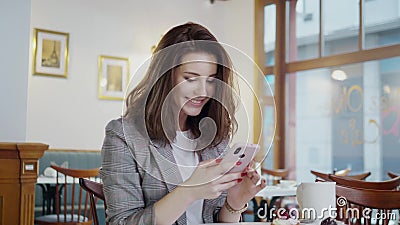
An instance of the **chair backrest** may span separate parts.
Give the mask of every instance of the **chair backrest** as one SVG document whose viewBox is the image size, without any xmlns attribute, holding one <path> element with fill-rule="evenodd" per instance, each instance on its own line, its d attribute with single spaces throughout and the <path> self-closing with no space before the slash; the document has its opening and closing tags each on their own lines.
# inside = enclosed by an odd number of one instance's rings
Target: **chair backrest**
<svg viewBox="0 0 400 225">
<path fill-rule="evenodd" d="M 335 174 L 335 176 L 345 177 L 360 180 L 364 180 L 369 176 L 371 175 L 371 172 L 365 172 L 363 173 L 351 175 L 342 175 L 345 173 L 339 173 L 339 175 Z M 333 174 L 318 172 L 313 170 L 309 171 L 316 176 L 316 177 L 326 181 L 332 181 L 330 177 L 329 176 Z"/>
<path fill-rule="evenodd" d="M 371 172 L 365 172 L 363 173 L 351 175 L 346 175 L 345 177 L 354 179 L 359 180 L 364 180 L 371 175 Z"/>
<path fill-rule="evenodd" d="M 342 186 L 352 187 L 369 189 L 384 190 L 393 190 L 397 188 L 400 184 L 400 177 L 397 177 L 389 180 L 383 181 L 375 181 L 377 182 L 370 181 L 366 181 L 353 179 L 348 177 L 344 177 L 332 175 L 329 175 L 330 180 L 331 180 Z"/>
<path fill-rule="evenodd" d="M 400 176 L 400 174 L 397 174 L 391 171 L 390 171 L 387 173 L 390 178 L 395 178 Z"/>
<path fill-rule="evenodd" d="M 271 169 L 261 168 L 261 174 L 268 174 L 266 175 L 272 176 L 273 182 L 275 184 L 276 184 L 280 181 L 278 180 L 284 179 L 288 176 L 289 172 L 289 170 L 287 169 Z"/>
<path fill-rule="evenodd" d="M 361 224 L 361 217 L 363 220 L 363 224 L 371 224 L 371 220 L 375 215 L 377 220 L 376 224 L 379 224 L 379 220 L 381 220 L 381 224 L 388 224 L 390 219 L 396 219 L 396 213 L 391 210 L 396 210 L 400 208 L 400 191 L 390 190 L 378 190 L 349 187 L 338 185 L 336 185 L 336 194 L 338 198 L 337 202 L 339 219 L 344 219 L 346 224 Z M 378 214 L 372 214 L 372 209 L 378 210 Z"/>
<path fill-rule="evenodd" d="M 90 212 L 90 204 L 89 197 L 78 184 L 78 179 L 81 178 L 95 179 L 99 174 L 99 168 L 89 169 L 72 169 L 60 167 L 53 164 L 52 163 L 51 168 L 55 169 L 57 173 L 56 178 L 55 193 L 55 207 L 56 215 L 47 215 L 39 217 L 35 219 L 35 224 L 47 224 L 90 225 L 92 224 L 92 216 Z"/>
<path fill-rule="evenodd" d="M 278 177 L 285 178 L 287 177 L 289 172 L 288 169 L 276 169 L 270 170 L 272 169 L 261 168 L 261 170 L 262 174 L 266 174 Z"/>
<path fill-rule="evenodd" d="M 346 176 L 350 173 L 351 169 L 349 168 L 348 168 L 334 172 L 335 175 L 340 176 Z"/>
<path fill-rule="evenodd" d="M 100 199 L 104 201 L 105 213 L 107 208 L 106 203 L 103 191 L 103 184 L 97 182 L 82 178 L 80 178 L 79 181 L 80 186 L 89 194 L 91 209 L 91 213 L 92 211 L 94 225 L 99 225 L 99 221 L 97 213 L 96 202 L 97 204 L 97 199 Z"/>
<path fill-rule="evenodd" d="M 309 171 L 318 178 L 319 178 L 325 181 L 331 181 L 329 177 L 329 174 L 327 173 L 318 172 L 313 170 Z"/>
</svg>

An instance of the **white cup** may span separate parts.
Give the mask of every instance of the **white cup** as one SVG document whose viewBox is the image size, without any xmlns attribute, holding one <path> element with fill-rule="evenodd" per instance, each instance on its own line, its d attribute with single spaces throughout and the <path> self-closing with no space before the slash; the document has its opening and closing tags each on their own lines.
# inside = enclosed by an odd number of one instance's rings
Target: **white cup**
<svg viewBox="0 0 400 225">
<path fill-rule="evenodd" d="M 300 208 L 300 216 L 305 219 L 312 220 L 316 220 L 317 223 L 328 217 L 334 217 L 336 210 L 336 199 L 335 182 L 315 182 L 311 183 L 301 183 L 297 188 L 296 194 L 298 203 Z"/>
</svg>

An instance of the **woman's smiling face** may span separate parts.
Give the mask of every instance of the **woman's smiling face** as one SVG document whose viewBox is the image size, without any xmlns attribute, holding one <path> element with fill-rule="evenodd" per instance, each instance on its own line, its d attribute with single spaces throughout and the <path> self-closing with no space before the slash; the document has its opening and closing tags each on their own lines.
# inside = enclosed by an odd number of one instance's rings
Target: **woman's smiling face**
<svg viewBox="0 0 400 225">
<path fill-rule="evenodd" d="M 181 65 L 174 70 L 173 81 L 174 86 L 173 91 L 175 104 L 179 107 L 180 111 L 179 116 L 179 125 L 181 130 L 185 130 L 186 120 L 188 116 L 195 116 L 199 115 L 203 107 L 209 100 L 213 96 L 215 91 L 217 70 L 216 57 L 210 54 L 203 52 L 196 52 L 194 53 L 189 53 L 183 56 Z"/>
</svg>

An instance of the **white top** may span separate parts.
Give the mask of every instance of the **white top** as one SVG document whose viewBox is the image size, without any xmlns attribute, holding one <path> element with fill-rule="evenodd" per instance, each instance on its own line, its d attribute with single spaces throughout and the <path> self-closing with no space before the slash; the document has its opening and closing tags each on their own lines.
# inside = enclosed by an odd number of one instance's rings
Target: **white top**
<svg viewBox="0 0 400 225">
<path fill-rule="evenodd" d="M 175 140 L 172 144 L 173 153 L 175 160 L 177 164 L 182 177 L 182 180 L 185 181 L 191 176 L 194 170 L 199 162 L 199 158 L 197 154 L 194 150 L 196 147 L 196 141 L 188 138 L 190 134 L 190 131 L 177 131 L 177 134 Z M 201 224 L 203 220 L 202 221 L 202 216 L 203 200 L 197 200 L 188 207 L 186 211 L 187 224 Z"/>
</svg>

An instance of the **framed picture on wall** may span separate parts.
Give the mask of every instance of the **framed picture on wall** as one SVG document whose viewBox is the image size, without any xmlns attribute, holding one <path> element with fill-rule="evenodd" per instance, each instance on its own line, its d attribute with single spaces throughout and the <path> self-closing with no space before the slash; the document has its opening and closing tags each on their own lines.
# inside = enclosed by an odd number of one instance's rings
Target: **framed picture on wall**
<svg viewBox="0 0 400 225">
<path fill-rule="evenodd" d="M 100 55 L 98 59 L 98 68 L 99 72 L 98 79 L 98 95 L 100 99 L 113 100 L 123 100 L 128 85 L 129 77 L 129 59 L 127 58 Z"/>
<path fill-rule="evenodd" d="M 34 29 L 33 54 L 34 54 L 33 59 L 34 59 L 33 66 L 33 75 L 40 75 L 60 77 L 67 78 L 68 70 L 69 34 L 61 32 L 39 29 Z"/>
</svg>

